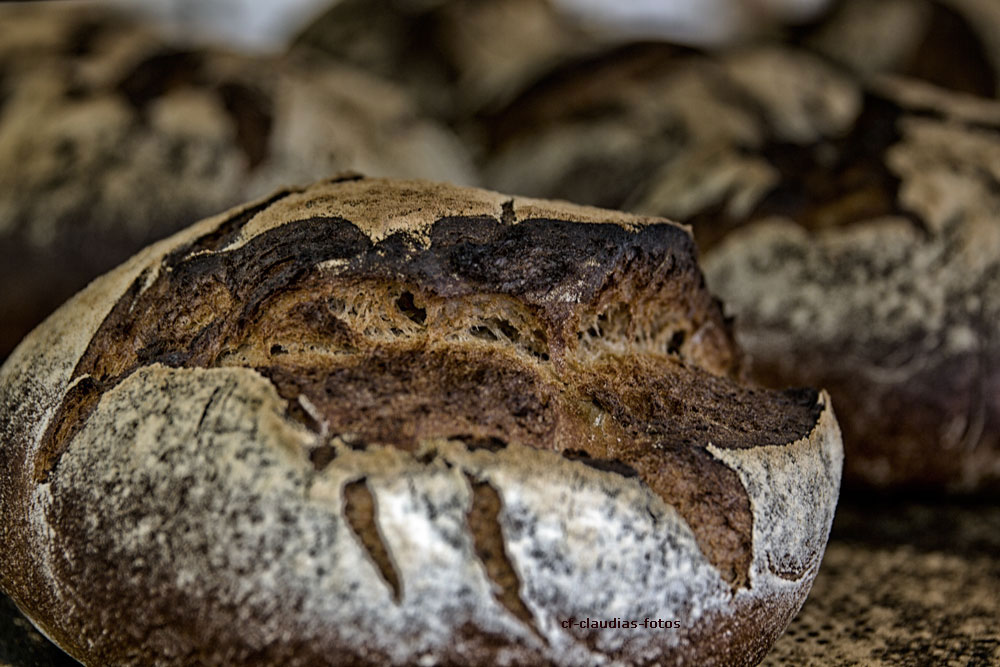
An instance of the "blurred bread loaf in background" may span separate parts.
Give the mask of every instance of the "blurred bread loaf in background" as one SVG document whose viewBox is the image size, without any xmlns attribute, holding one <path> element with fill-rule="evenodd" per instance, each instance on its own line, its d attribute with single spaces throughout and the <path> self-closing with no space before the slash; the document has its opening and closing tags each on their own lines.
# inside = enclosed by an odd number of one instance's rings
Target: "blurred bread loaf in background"
<svg viewBox="0 0 1000 667">
<path fill-rule="evenodd" d="M 346 169 L 362 169 L 371 174 L 434 178 L 470 184 L 478 180 L 464 149 L 450 131 L 424 118 L 395 86 L 350 67 L 327 64 L 316 68 L 304 59 L 244 55 L 219 49 L 193 48 L 165 41 L 150 29 L 113 12 L 87 5 L 37 3 L 0 6 L 0 281 L 7 286 L 0 299 L 0 358 L 63 300 L 149 242 L 229 206 L 282 185 L 307 181 Z"/>
<path fill-rule="evenodd" d="M 766 41 L 702 53 L 655 45 L 628 45 L 563 66 L 479 123 L 484 181 L 491 187 L 662 216 L 691 224 L 702 253 L 710 286 L 725 300 L 758 382 L 777 387 L 807 384 L 831 388 L 845 432 L 845 485 L 972 492 L 1000 486 L 1000 343 L 996 323 L 1000 318 L 1000 197 L 1000 105 L 994 98 L 948 88 L 926 78 L 882 72 L 858 72 L 812 48 Z"/>
</svg>

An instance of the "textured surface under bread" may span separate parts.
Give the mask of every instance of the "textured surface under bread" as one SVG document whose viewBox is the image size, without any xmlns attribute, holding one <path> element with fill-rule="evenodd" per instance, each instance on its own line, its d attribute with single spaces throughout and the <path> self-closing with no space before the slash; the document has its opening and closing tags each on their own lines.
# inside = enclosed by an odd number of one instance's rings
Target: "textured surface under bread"
<svg viewBox="0 0 1000 667">
<path fill-rule="evenodd" d="M 276 196 L 186 231 L 148 250 L 86 289 L 26 340 L 0 372 L 5 420 L 1 504 L 14 521 L 4 527 L 4 587 L 59 644 L 92 663 L 207 660 L 321 663 L 341 651 L 367 663 L 406 662 L 400 642 L 450 662 L 590 663 L 603 652 L 624 661 L 652 662 L 663 654 L 724 662 L 760 656 L 802 602 L 822 553 L 839 483 L 840 436 L 825 394 L 763 392 L 734 383 L 739 364 L 717 305 L 703 289 L 689 235 L 678 225 L 470 190 L 462 218 L 442 218 L 433 201 L 452 201 L 461 191 L 451 186 L 350 178 Z M 666 637 L 617 631 L 581 638 L 560 628 L 561 617 L 655 615 L 685 619 L 686 628 Z M 437 372 L 438 392 L 412 393 L 406 388 Z M 354 415 L 338 402 L 367 392 Z M 302 200 L 279 216 L 267 212 L 293 196 Z M 370 429 L 395 416 L 398 433 Z M 736 633 L 728 616 L 745 611 Z M 656 338 L 659 327 L 685 335 Z M 337 381 L 316 383 L 315 369 Z M 558 261 L 586 251 L 587 261 Z"/>
<path fill-rule="evenodd" d="M 314 180 L 350 168 L 386 176 L 435 178 L 464 184 L 476 181 L 470 161 L 452 133 L 418 115 L 412 103 L 394 86 L 347 67 L 328 64 L 321 69 L 303 61 L 264 59 L 167 43 L 148 30 L 109 12 L 62 3 L 2 4 L 0 12 L 0 281 L 18 285 L 0 297 L 0 358 L 62 301 L 139 249 L 202 218 L 283 185 Z"/>
<path fill-rule="evenodd" d="M 993 665 L 1000 662 L 1000 635 L 995 620 L 1000 614 L 1000 565 L 994 555 L 1000 550 L 1000 508 L 988 500 L 967 501 L 939 500 L 933 503 L 918 499 L 889 502 L 884 498 L 868 497 L 839 505 L 823 565 L 803 609 L 764 660 L 765 666 L 811 667 L 830 665 L 916 666 L 921 665 Z"/>
</svg>

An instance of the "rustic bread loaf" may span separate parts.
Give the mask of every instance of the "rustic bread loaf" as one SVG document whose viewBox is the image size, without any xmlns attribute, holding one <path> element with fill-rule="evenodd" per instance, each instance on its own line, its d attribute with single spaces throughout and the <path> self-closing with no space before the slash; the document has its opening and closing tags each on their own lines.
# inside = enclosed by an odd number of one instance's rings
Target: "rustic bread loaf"
<svg viewBox="0 0 1000 667">
<path fill-rule="evenodd" d="M 848 448 L 846 477 L 851 481 L 879 487 L 913 487 L 990 492 L 1000 491 L 1000 210 L 1000 105 L 983 100 L 954 98 L 941 90 L 905 80 L 887 79 L 871 94 L 844 145 L 858 151 L 831 170 L 813 150 L 794 153 L 800 180 L 785 179 L 770 201 L 774 206 L 754 224 L 735 232 L 705 256 L 706 275 L 737 319 L 738 339 L 753 358 L 753 376 L 768 384 L 823 383 L 837 400 Z"/>
<path fill-rule="evenodd" d="M 667 221 L 430 183 L 348 177 L 269 197 L 201 223 L 143 251 L 78 294 L 23 342 L 0 371 L 0 585 L 47 635 L 86 664 L 665 664 L 753 664 L 800 607 L 819 565 L 836 503 L 842 457 L 838 428 L 827 395 L 810 390 L 772 392 L 739 383 L 739 357 L 717 303 L 705 289 L 688 230 Z M 673 628 L 579 627 L 587 619 L 673 624 Z"/>
<path fill-rule="evenodd" d="M 0 5 L 0 284 L 0 360 L 21 338 L 70 295 L 142 247 L 211 214 L 289 183 L 308 182 L 350 167 L 385 176 L 427 177 L 462 183 L 474 182 L 473 169 L 457 139 L 444 129 L 421 118 L 397 88 L 350 69 L 329 65 L 320 69 L 303 62 L 280 62 L 170 44 L 120 16 L 69 3 Z"/>
</svg>

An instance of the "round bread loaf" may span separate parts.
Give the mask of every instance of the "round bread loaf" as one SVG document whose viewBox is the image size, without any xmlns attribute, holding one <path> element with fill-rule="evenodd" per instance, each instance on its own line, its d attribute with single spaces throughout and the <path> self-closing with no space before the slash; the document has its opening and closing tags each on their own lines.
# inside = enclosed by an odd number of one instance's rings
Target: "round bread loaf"
<svg viewBox="0 0 1000 667">
<path fill-rule="evenodd" d="M 48 636 L 86 664 L 451 665 L 754 664 L 800 608 L 820 564 L 837 499 L 842 459 L 839 431 L 827 395 L 811 390 L 769 391 L 741 384 L 739 356 L 717 302 L 705 289 L 688 230 L 668 221 L 438 184 L 347 177 L 285 192 L 205 221 L 148 248 L 74 297 L 21 343 L 0 373 L 0 585 Z"/>
<path fill-rule="evenodd" d="M 4 358 L 22 337 L 68 297 L 151 242 L 234 205 L 290 183 L 311 181 L 351 167 L 384 176 L 431 178 L 469 184 L 475 181 L 471 164 L 455 136 L 421 117 L 397 88 L 357 71 L 329 63 L 320 69 L 302 61 L 278 61 L 168 43 L 114 13 L 72 3 L 34 3 L 12 6 L 0 5 L 0 284 L 0 359 Z"/>
<path fill-rule="evenodd" d="M 819 148 L 782 150 L 785 178 L 764 202 L 754 223 L 731 234 L 704 257 L 706 276 L 737 320 L 738 341 L 753 358 L 753 377 L 771 386 L 821 382 L 837 400 L 849 454 L 845 479 L 868 486 L 946 489 L 955 492 L 998 492 L 1000 483 L 1000 194 L 1000 105 L 992 101 L 958 97 L 910 80 L 885 78 L 872 88 L 850 133 L 839 142 L 840 159 L 830 163 Z"/>
</svg>

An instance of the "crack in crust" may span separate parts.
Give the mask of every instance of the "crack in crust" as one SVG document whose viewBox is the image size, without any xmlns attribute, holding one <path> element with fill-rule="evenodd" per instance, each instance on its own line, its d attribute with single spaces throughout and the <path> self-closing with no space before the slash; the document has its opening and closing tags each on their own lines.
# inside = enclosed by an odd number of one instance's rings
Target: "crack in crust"
<svg viewBox="0 0 1000 667">
<path fill-rule="evenodd" d="M 466 472 L 466 480 L 471 490 L 471 502 L 467 517 L 467 522 L 473 538 L 475 551 L 489 578 L 499 589 L 493 592 L 498 601 L 511 613 L 527 626 L 538 639 L 547 642 L 539 631 L 534 616 L 520 595 L 520 579 L 505 548 L 505 541 L 499 520 L 503 505 L 502 499 L 498 491 L 487 482 L 477 480 Z"/>
<path fill-rule="evenodd" d="M 379 532 L 377 521 L 377 501 L 363 478 L 345 485 L 343 491 L 343 514 L 349 526 L 391 590 L 393 598 L 397 603 L 403 598 L 403 587 L 397 569 L 393 563 L 391 553 Z"/>
<path fill-rule="evenodd" d="M 729 378 L 740 372 L 727 328 L 697 269 L 690 237 L 673 224 L 652 224 L 630 231 L 618 225 L 542 218 L 512 222 L 511 215 L 440 218 L 430 225 L 426 247 L 401 230 L 375 242 L 353 222 L 329 215 L 291 221 L 235 243 L 249 221 L 283 199 L 281 194 L 167 256 L 154 279 L 143 273 L 114 306 L 76 366 L 72 378 L 82 378 L 64 398 L 42 440 L 35 462 L 35 480 L 45 481 L 104 393 L 141 367 L 251 367 L 269 379 L 288 406 L 287 415 L 322 437 L 347 433 L 360 448 L 370 441 L 412 451 L 421 440 L 458 434 L 485 443 L 513 441 L 538 448 L 579 452 L 616 475 L 631 471 L 686 518 L 703 553 L 735 590 L 749 586 L 752 520 L 749 499 L 734 471 L 705 452 L 705 447 L 740 448 L 792 442 L 808 434 L 819 415 L 815 392 L 767 392 L 739 385 Z M 323 469 L 337 453 L 321 442 L 307 453 L 315 468 Z"/>
</svg>

